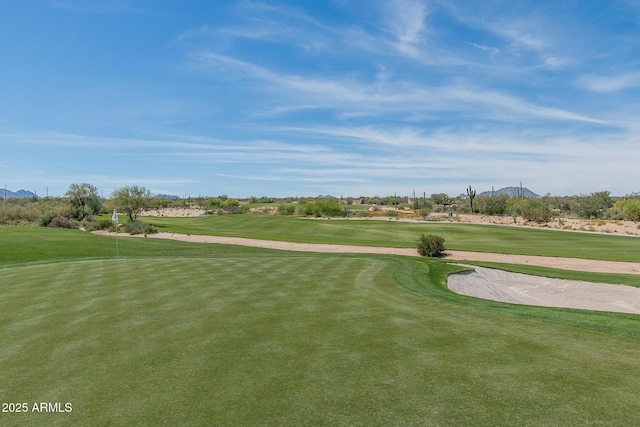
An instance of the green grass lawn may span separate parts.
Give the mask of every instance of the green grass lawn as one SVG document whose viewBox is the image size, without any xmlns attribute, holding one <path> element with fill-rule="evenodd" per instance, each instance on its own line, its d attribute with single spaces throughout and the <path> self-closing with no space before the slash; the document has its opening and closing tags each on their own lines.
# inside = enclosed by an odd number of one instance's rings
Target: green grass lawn
<svg viewBox="0 0 640 427">
<path fill-rule="evenodd" d="M 640 262 L 640 238 L 635 237 L 568 232 L 554 230 L 485 225 L 460 224 L 439 222 L 429 223 L 410 223 L 393 221 L 341 220 L 311 219 L 261 215 L 227 215 L 191 218 L 141 218 L 146 222 L 156 225 L 160 231 L 168 231 L 178 233 L 229 236 L 298 242 L 403 247 L 415 247 L 417 238 L 423 233 L 440 235 L 446 239 L 445 245 L 448 249 L 469 251 L 582 258 L 590 259 Z"/>
<path fill-rule="evenodd" d="M 387 256 L 282 252 L 218 245 L 203 245 L 148 239 L 120 239 L 121 259 L 113 260 L 114 238 L 67 230 L 0 228 L 0 334 L 0 394 L 2 402 L 71 402 L 72 413 L 0 414 L 0 425 L 462 425 L 637 425 L 640 421 L 640 376 L 640 316 L 508 305 L 455 295 L 444 287 L 445 274 L 456 269 L 440 261 Z M 29 253 L 25 240 L 40 247 Z"/>
</svg>

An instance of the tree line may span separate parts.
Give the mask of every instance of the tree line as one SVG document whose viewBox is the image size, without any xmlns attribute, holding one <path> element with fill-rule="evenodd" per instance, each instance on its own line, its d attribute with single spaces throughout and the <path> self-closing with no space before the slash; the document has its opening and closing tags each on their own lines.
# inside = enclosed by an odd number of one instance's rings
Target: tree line
<svg viewBox="0 0 640 427">
<path fill-rule="evenodd" d="M 407 197 L 387 196 L 337 198 L 324 196 L 313 198 L 300 198 L 296 197 L 281 199 L 266 197 L 252 197 L 242 200 L 224 195 L 174 200 L 165 198 L 154 198 L 149 190 L 140 186 L 127 186 L 114 190 L 109 199 L 102 198 L 96 187 L 88 183 L 73 183 L 62 198 L 24 199 L 9 199 L 0 201 L 0 224 L 31 224 L 75 228 L 82 226 L 87 229 L 104 228 L 113 225 L 107 220 L 99 221 L 94 217 L 110 213 L 115 209 L 120 215 L 126 215 L 129 223 L 136 223 L 138 215 L 144 210 L 171 207 L 199 207 L 213 214 L 240 214 L 250 212 L 254 206 L 273 206 L 270 212 L 282 215 L 319 216 L 331 217 L 355 215 L 364 215 L 366 211 L 356 205 L 379 206 L 383 209 L 411 211 L 417 216 L 425 217 L 432 212 L 468 213 L 502 216 L 522 217 L 526 220 L 543 223 L 555 218 L 570 217 L 593 219 L 626 220 L 640 222 L 640 194 L 636 193 L 622 197 L 612 197 L 607 190 L 579 196 L 557 196 L 547 195 L 535 198 L 511 197 L 504 195 L 477 196 L 470 185 L 466 196 L 451 197 L 444 193 Z"/>
</svg>

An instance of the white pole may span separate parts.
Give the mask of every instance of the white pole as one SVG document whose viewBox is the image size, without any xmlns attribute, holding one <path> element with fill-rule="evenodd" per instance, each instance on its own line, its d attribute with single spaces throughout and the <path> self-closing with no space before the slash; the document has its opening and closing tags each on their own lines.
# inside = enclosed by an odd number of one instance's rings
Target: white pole
<svg viewBox="0 0 640 427">
<path fill-rule="evenodd" d="M 115 224 L 116 232 L 116 260 L 118 260 L 118 221 L 117 212 L 115 208 L 112 216 L 112 220 Z"/>
</svg>

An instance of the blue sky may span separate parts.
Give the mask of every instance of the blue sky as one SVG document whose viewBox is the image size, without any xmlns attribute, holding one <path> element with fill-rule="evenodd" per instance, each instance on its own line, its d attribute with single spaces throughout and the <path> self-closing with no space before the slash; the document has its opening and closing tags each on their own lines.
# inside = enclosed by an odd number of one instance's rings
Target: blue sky
<svg viewBox="0 0 640 427">
<path fill-rule="evenodd" d="M 15 191 L 21 188 L 62 196 L 71 183 L 90 182 L 107 196 L 114 188 L 141 184 L 157 194 L 250 196 L 377 195 L 444 192 L 457 196 L 469 185 L 481 191 L 520 183 L 540 194 L 569 195 L 608 190 L 617 196 L 640 191 L 640 0 L 585 1 L 347 0 L 264 1 L 63 0 L 8 0 L 0 2 L 0 185 Z"/>
</svg>

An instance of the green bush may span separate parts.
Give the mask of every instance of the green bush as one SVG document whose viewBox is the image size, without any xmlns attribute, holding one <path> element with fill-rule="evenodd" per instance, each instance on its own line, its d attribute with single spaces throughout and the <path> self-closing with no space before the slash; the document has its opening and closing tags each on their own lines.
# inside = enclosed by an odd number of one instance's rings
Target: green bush
<svg viewBox="0 0 640 427">
<path fill-rule="evenodd" d="M 553 214 L 549 207 L 539 200 L 537 199 L 525 199 L 521 205 L 521 211 L 520 213 L 523 218 L 529 221 L 540 223 L 545 223 L 551 220 Z"/>
<path fill-rule="evenodd" d="M 222 206 L 224 207 L 239 206 L 240 204 L 238 199 L 232 198 L 228 198 L 223 202 Z"/>
<path fill-rule="evenodd" d="M 278 214 L 281 215 L 287 216 L 294 215 L 295 213 L 295 206 L 290 204 L 283 204 L 278 206 Z"/>
<path fill-rule="evenodd" d="M 88 221 L 86 219 L 83 222 L 83 226 L 86 231 L 97 231 L 95 230 L 111 231 L 111 232 L 115 231 L 115 224 L 112 220 L 108 220 Z"/>
<path fill-rule="evenodd" d="M 427 207 L 422 207 L 424 208 L 419 209 L 418 214 L 420 217 L 425 218 L 431 213 L 431 209 Z"/>
<path fill-rule="evenodd" d="M 424 235 L 423 233 L 417 242 L 417 248 L 418 252 L 421 256 L 432 257 L 437 257 L 441 255 L 444 250 L 444 243 L 445 239 L 440 236 L 436 235 Z"/>
<path fill-rule="evenodd" d="M 608 191 L 603 191 L 585 195 L 580 195 L 574 202 L 572 208 L 572 212 L 584 219 L 589 219 L 602 218 L 609 208 L 613 207 L 613 202 Z"/>
<path fill-rule="evenodd" d="M 40 220 L 40 225 L 46 227 L 50 224 L 52 220 L 58 216 L 55 212 L 47 212 L 45 213 L 44 213 Z"/>
<path fill-rule="evenodd" d="M 343 216 L 344 212 L 337 199 L 332 198 L 330 199 L 320 199 L 310 202 L 303 203 L 299 206 L 298 210 L 301 215 L 320 217 L 324 216 L 329 217 Z"/>
<path fill-rule="evenodd" d="M 634 199 L 628 200 L 623 200 L 616 202 L 612 209 L 615 216 L 619 219 L 624 219 L 624 220 L 637 222 L 640 221 L 640 200 Z"/>
<path fill-rule="evenodd" d="M 208 205 L 211 210 L 213 210 L 213 208 L 218 208 L 222 207 L 222 205 L 223 201 L 219 198 L 215 197 L 217 198 L 210 198 L 208 201 Z"/>
<path fill-rule="evenodd" d="M 475 202 L 475 208 L 481 213 L 487 215 L 494 215 L 501 216 L 505 214 L 507 210 L 507 201 L 508 197 L 505 195 L 499 195 L 495 196 L 482 196 L 477 198 Z"/>
</svg>

